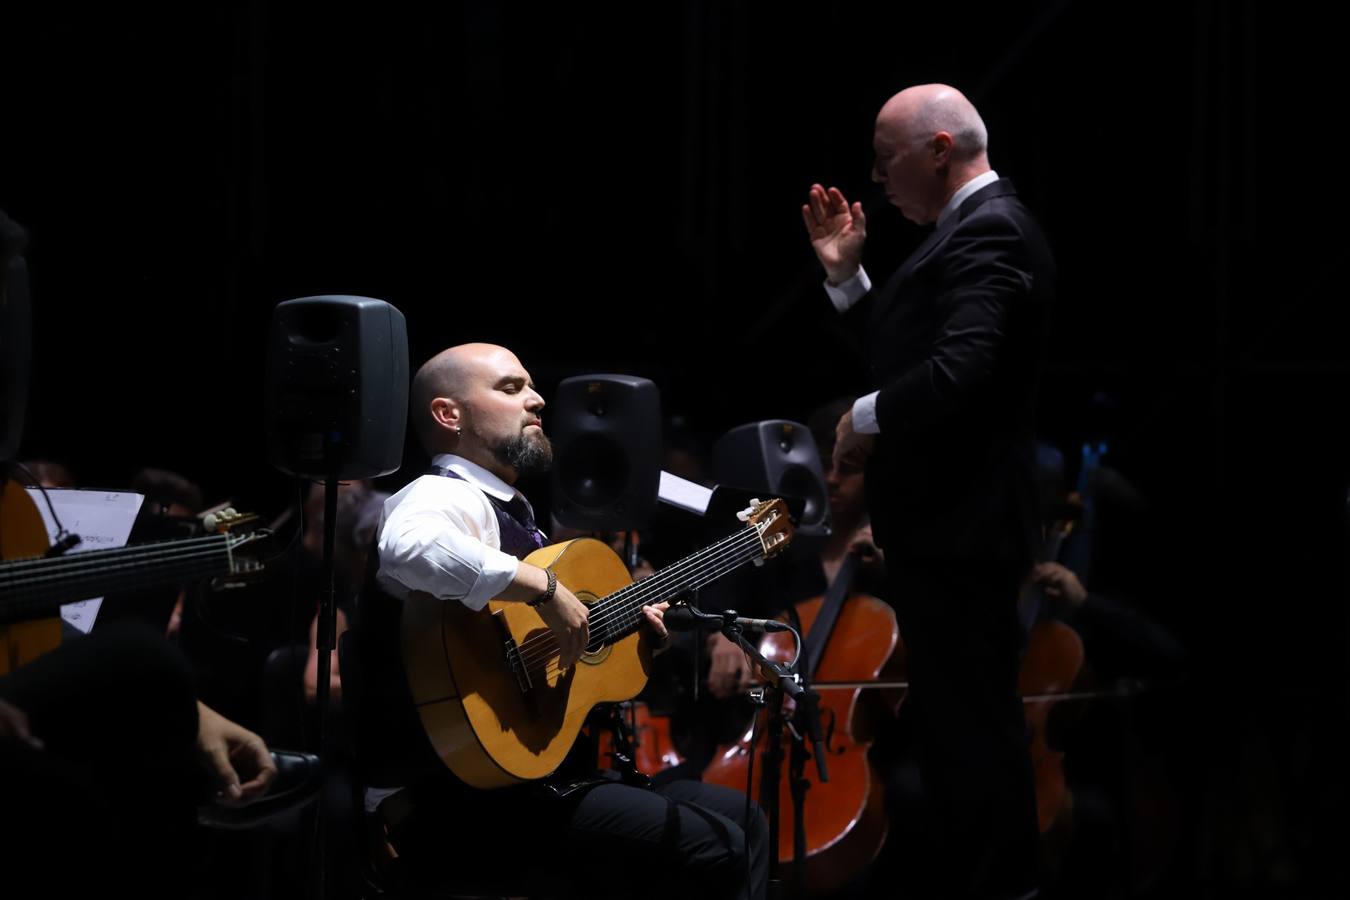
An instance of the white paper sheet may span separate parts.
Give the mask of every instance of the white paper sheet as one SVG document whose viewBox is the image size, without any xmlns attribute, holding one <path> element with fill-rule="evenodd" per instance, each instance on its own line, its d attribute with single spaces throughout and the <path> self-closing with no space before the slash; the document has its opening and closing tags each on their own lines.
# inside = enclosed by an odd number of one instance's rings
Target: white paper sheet
<svg viewBox="0 0 1350 900">
<path fill-rule="evenodd" d="M 125 545 L 144 497 L 138 493 L 48 488 L 47 493 L 63 526 L 67 531 L 81 536 L 81 543 L 69 550 L 68 554 L 121 547 Z M 87 634 L 92 628 L 102 602 L 102 597 L 63 605 L 60 616 L 75 628 Z M 29 487 L 29 492 L 38 508 L 48 532 L 49 541 L 56 541 L 57 527 L 42 491 Z"/>
<path fill-rule="evenodd" d="M 673 506 L 701 515 L 706 514 L 712 495 L 712 490 L 696 483 L 662 470 L 660 474 L 658 494 L 659 500 Z"/>
</svg>

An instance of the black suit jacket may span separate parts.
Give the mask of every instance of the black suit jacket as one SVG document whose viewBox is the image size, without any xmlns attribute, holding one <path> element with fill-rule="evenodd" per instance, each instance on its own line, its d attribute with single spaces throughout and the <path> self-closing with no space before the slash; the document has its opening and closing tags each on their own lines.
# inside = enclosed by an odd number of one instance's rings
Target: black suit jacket
<svg viewBox="0 0 1350 900">
<path fill-rule="evenodd" d="M 1037 504 L 1033 442 L 1034 399 L 1042 361 L 1056 270 L 1046 238 L 1006 178 L 979 189 L 929 236 L 879 290 L 875 288 L 847 314 L 861 335 L 877 389 L 878 447 L 867 468 L 868 500 L 878 544 L 900 557 L 985 561 L 1021 567 L 1029 563 L 1039 542 L 1040 519 Z"/>
</svg>

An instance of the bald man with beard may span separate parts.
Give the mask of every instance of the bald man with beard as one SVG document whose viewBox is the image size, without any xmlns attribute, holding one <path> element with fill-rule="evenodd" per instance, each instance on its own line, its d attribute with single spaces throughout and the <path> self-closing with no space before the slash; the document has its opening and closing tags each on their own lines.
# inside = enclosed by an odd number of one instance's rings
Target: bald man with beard
<svg viewBox="0 0 1350 900">
<path fill-rule="evenodd" d="M 875 288 L 861 264 L 867 225 L 864 209 L 835 188 L 812 185 L 802 211 L 812 246 L 826 271 L 829 300 L 859 333 L 877 390 L 858 398 L 837 424 L 836 460 L 865 461 L 868 504 L 876 542 L 886 552 L 894 601 L 907 650 L 918 759 L 935 841 L 927 875 L 915 874 L 935 896 L 1009 898 L 1035 895 L 1037 842 L 1034 790 L 1017 679 L 1022 636 L 1016 615 L 1019 587 L 1039 543 L 1033 424 L 1035 390 L 1042 363 L 1056 268 L 1045 237 L 1011 185 L 989 167 L 986 126 L 970 101 L 949 85 L 910 87 L 887 100 L 875 120 L 873 179 L 908 220 L 933 229 L 896 272 Z"/>
<path fill-rule="evenodd" d="M 527 500 L 515 486 L 520 477 L 545 472 L 553 456 L 542 426 L 543 399 L 520 361 L 508 348 L 487 344 L 465 344 L 440 353 L 421 367 L 412 382 L 411 419 L 432 461 L 432 469 L 386 501 L 379 525 L 374 569 L 358 604 L 355 651 L 361 661 L 357 732 L 358 755 L 375 790 L 368 795 L 368 806 L 376 806 L 400 861 L 421 885 L 435 887 L 442 873 L 450 872 L 452 885 L 463 872 L 485 873 L 503 888 L 547 895 L 764 897 L 767 881 L 767 823 L 756 808 L 745 826 L 745 794 L 695 781 L 674 782 L 656 790 L 623 781 L 618 772 L 596 769 L 596 750 L 582 739 L 556 774 L 541 782 L 483 792 L 459 781 L 435 756 L 417 720 L 398 653 L 400 604 L 416 591 L 481 610 L 489 600 L 531 603 L 558 640 L 563 669 L 575 663 L 588 643 L 587 607 L 563 584 L 522 558 L 546 542 Z M 665 639 L 662 605 L 642 608 L 651 639 Z"/>
</svg>

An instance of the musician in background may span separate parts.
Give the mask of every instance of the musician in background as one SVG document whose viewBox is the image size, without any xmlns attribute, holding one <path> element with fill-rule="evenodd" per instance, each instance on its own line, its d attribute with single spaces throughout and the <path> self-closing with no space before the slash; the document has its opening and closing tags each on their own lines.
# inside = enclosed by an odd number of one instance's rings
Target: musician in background
<svg viewBox="0 0 1350 900">
<path fill-rule="evenodd" d="M 387 493 L 375 490 L 368 479 L 340 484 L 336 506 L 334 560 L 335 640 L 348 630 L 357 587 L 365 581 L 369 553 Z M 321 486 L 315 485 L 305 503 L 305 520 L 298 574 L 298 600 L 305 611 L 312 610 L 308 641 L 309 651 L 302 678 L 306 704 L 316 704 L 318 657 L 317 642 L 318 608 L 323 592 L 323 539 L 325 528 L 325 493 Z M 330 654 L 330 697 L 336 703 L 341 701 L 342 691 L 337 654 Z"/>
<path fill-rule="evenodd" d="M 144 496 L 136 526 L 142 533 L 133 530 L 131 542 L 172 539 L 183 535 L 174 533 L 170 528 L 146 529 L 143 524 L 156 519 L 179 520 L 198 515 L 205 507 L 204 493 L 200 487 L 179 473 L 160 468 L 146 467 L 139 470 L 131 479 L 131 490 Z M 172 638 L 180 632 L 188 589 L 181 586 L 177 591 L 165 633 Z"/>
<path fill-rule="evenodd" d="M 1177 637 L 1134 599 L 1145 588 L 1166 599 L 1168 586 L 1123 580 L 1124 574 L 1093 563 L 1104 554 L 1109 561 L 1116 541 L 1129 539 L 1107 527 L 1114 516 L 1140 515 L 1147 505 L 1139 491 L 1114 467 L 1085 460 L 1075 492 L 1067 488 L 1064 456 L 1056 446 L 1043 442 L 1038 445 L 1038 470 L 1048 528 L 1062 528 L 1065 521 L 1075 524 L 1056 559 L 1039 560 L 1028 577 L 1029 590 L 1024 591 L 1024 618 L 1034 611 L 1070 626 L 1081 639 L 1086 663 L 1076 689 L 1104 697 L 1058 706 L 1050 728 L 1064 756 L 1064 771 L 1073 800 L 1070 837 L 1061 854 L 1052 854 L 1044 892 L 1047 898 L 1118 895 L 1131 889 L 1131 880 L 1147 880 L 1141 873 L 1176 852 L 1178 801 L 1159 752 L 1175 737 L 1172 729 L 1158 721 L 1168 702 L 1166 691 L 1135 693 L 1141 688 L 1170 686 L 1184 676 L 1187 655 Z M 1150 822 L 1138 821 L 1141 809 L 1155 813 Z"/>
<path fill-rule="evenodd" d="M 0 678 L 0 795 L 6 799 L 0 829 L 0 871 L 8 882 L 24 883 L 25 877 L 48 879 L 52 895 L 71 896 L 104 890 L 111 883 L 134 887 L 139 897 L 181 897 L 187 892 L 194 855 L 196 803 L 213 793 L 222 803 L 245 803 L 265 794 L 277 770 L 263 739 L 196 700 L 190 669 L 175 647 L 149 629 L 125 627 L 98 632 L 70 642 Z"/>
<path fill-rule="evenodd" d="M 115 885 L 144 897 L 179 898 L 189 893 L 196 803 L 212 793 L 223 803 L 243 803 L 265 794 L 277 771 L 266 744 L 254 733 L 215 712 L 197 698 L 193 676 L 185 659 L 168 640 L 146 627 L 123 625 L 74 639 L 0 677 L 0 876 L 7 888 L 45 882 L 44 896 L 93 896 Z M 6 275 L 25 247 L 26 233 L 0 209 L 0 303 L 6 300 Z M 11 516 L 11 504 L 29 500 L 14 483 L 0 479 L 3 527 L 13 527 L 28 516 Z M 35 462 L 35 479 L 45 487 L 72 481 L 64 467 L 46 468 Z M 0 422 L 11 412 L 0 407 Z"/>
<path fill-rule="evenodd" d="M 63 488 L 76 488 L 76 482 L 70 468 L 63 463 L 51 460 L 31 460 L 22 463 L 17 473 L 23 483 L 28 487 Z"/>
<path fill-rule="evenodd" d="M 363 675 L 358 704 L 358 755 L 384 779 L 403 777 L 405 786 L 378 803 L 391 845 L 419 883 L 434 882 L 449 853 L 455 866 L 507 870 L 548 891 L 685 896 L 692 891 L 724 897 L 745 897 L 748 868 L 751 897 L 764 896 L 767 872 L 766 824 L 758 810 L 752 810 L 748 837 L 742 825 L 746 808 L 744 795 L 694 782 L 675 782 L 656 791 L 624 781 L 617 771 L 597 771 L 581 740 L 555 776 L 540 782 L 492 791 L 478 791 L 460 782 L 435 758 L 409 704 L 406 680 L 395 650 L 400 602 L 415 590 L 479 610 L 491 599 L 532 604 L 557 638 L 564 668 L 576 662 L 588 641 L 587 607 L 545 570 L 520 561 L 545 542 L 528 501 L 515 486 L 519 478 L 545 472 L 553 454 L 539 415 L 545 404 L 518 358 L 504 347 L 470 343 L 448 349 L 421 366 L 412 384 L 412 420 L 432 463 L 432 473 L 419 478 L 385 502 L 373 579 L 380 589 L 363 591 L 354 630 Z M 666 638 L 660 610 L 645 606 L 646 626 L 655 639 Z"/>
<path fill-rule="evenodd" d="M 830 510 L 831 534 L 819 553 L 819 565 L 825 582 L 814 585 L 821 589 L 794 598 L 798 600 L 821 593 L 832 582 L 850 553 L 858 553 L 860 565 L 852 590 L 886 599 L 885 555 L 875 543 L 866 502 L 865 467 L 850 458 L 836 458 L 834 451 L 836 440 L 835 426 L 841 417 L 852 408 L 853 398 L 838 398 L 813 410 L 806 423 L 817 445 L 827 490 L 827 498 Z"/>
</svg>

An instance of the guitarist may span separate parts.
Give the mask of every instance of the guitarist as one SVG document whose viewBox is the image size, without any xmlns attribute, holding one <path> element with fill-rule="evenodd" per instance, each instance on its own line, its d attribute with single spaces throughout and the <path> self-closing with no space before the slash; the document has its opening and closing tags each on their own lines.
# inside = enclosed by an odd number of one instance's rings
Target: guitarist
<svg viewBox="0 0 1350 900">
<path fill-rule="evenodd" d="M 415 590 L 481 610 L 490 599 L 532 604 L 557 638 L 564 668 L 576 662 L 588 640 L 587 607 L 546 571 L 519 560 L 545 543 L 528 502 L 514 486 L 519 477 L 545 472 L 553 454 L 539 415 L 545 404 L 515 354 L 500 345 L 469 344 L 446 349 L 422 366 L 413 379 L 411 417 L 433 469 L 387 500 L 378 532 L 373 578 L 359 604 L 355 636 L 362 671 L 356 743 L 368 780 L 388 786 L 405 785 L 378 803 L 390 845 L 417 882 L 433 881 L 449 848 L 461 873 L 472 864 L 499 878 L 503 872 L 548 892 L 686 896 L 691 890 L 729 898 L 747 896 L 747 855 L 743 794 L 693 782 L 674 783 L 657 790 L 627 782 L 615 771 L 594 771 L 594 761 L 575 751 L 559 772 L 544 781 L 493 791 L 480 791 L 463 784 L 435 759 L 411 709 L 396 650 L 399 603 Z M 749 839 L 749 897 L 763 897 L 767 880 L 766 825 L 756 809 Z M 656 640 L 667 641 L 660 608 L 645 607 L 646 626 Z M 389 701 L 391 693 L 401 699 L 402 720 Z"/>
</svg>

